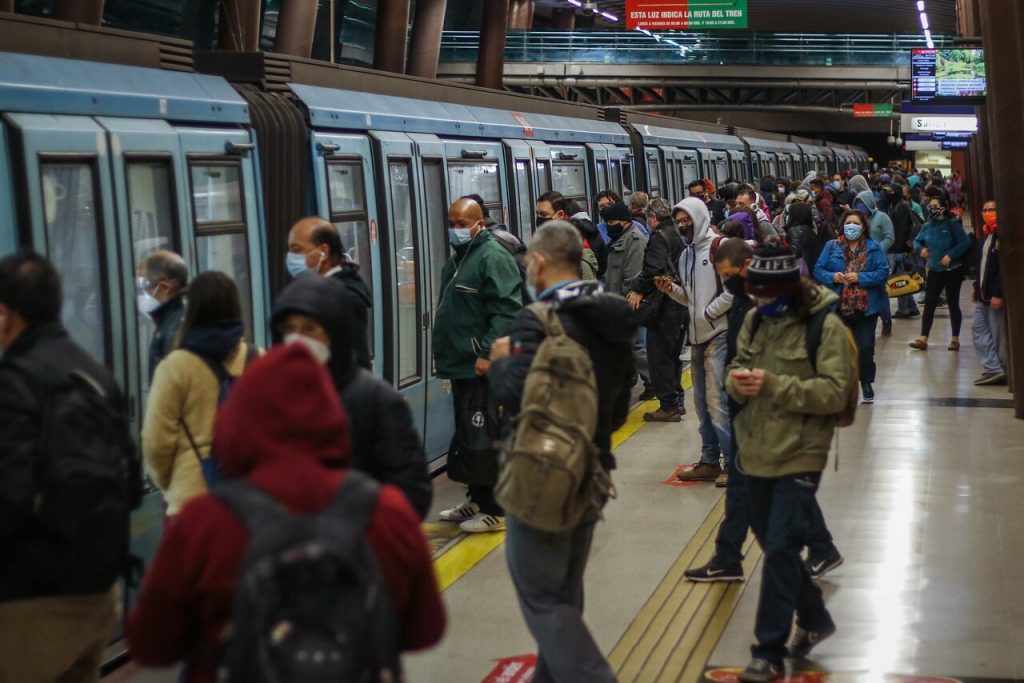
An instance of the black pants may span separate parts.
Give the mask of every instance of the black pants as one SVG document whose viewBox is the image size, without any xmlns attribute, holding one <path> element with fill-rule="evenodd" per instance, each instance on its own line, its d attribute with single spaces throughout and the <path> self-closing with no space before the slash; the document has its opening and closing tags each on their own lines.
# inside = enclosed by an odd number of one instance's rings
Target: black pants
<svg viewBox="0 0 1024 683">
<path fill-rule="evenodd" d="M 479 379 L 452 379 L 452 389 L 455 411 L 455 432 L 449 452 L 449 475 L 452 480 L 467 483 L 469 499 L 480 507 L 482 513 L 494 515 L 503 515 L 502 509 L 494 499 L 493 489 L 497 480 L 498 464 L 498 452 L 492 445 L 496 436 L 497 417 L 488 398 L 487 411 L 481 411 L 479 406 L 466 404 L 473 402 L 467 399 L 474 391 L 478 391 L 483 382 Z M 474 426 L 475 420 L 465 414 L 466 410 L 486 414 L 487 429 L 479 429 Z"/>
<path fill-rule="evenodd" d="M 651 385 L 660 402 L 660 408 L 670 410 L 680 408 L 683 402 L 684 394 L 681 384 L 682 364 L 679 358 L 682 348 L 683 336 L 682 329 L 684 308 L 674 302 L 666 301 L 656 323 L 647 329 L 646 339 L 647 347 L 647 356 Z"/>
<path fill-rule="evenodd" d="M 878 315 L 843 318 L 843 321 L 852 332 L 858 350 L 859 360 L 859 378 L 862 383 L 874 383 L 876 374 L 876 366 L 874 358 L 875 352 L 875 332 L 877 327 Z"/>
<path fill-rule="evenodd" d="M 964 270 L 961 266 L 951 270 L 941 271 L 931 270 L 928 274 L 926 284 L 925 307 L 922 320 L 921 336 L 928 337 L 934 320 L 934 314 L 941 294 L 945 292 L 950 318 L 952 337 L 959 337 L 962 323 L 962 313 L 960 307 L 960 291 L 964 276 Z"/>
</svg>

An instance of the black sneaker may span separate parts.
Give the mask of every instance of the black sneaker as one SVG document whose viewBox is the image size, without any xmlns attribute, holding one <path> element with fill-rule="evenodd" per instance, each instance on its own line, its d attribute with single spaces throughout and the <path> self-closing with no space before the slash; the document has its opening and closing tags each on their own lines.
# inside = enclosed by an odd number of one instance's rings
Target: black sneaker
<svg viewBox="0 0 1024 683">
<path fill-rule="evenodd" d="M 810 631 L 796 626 L 790 642 L 787 648 L 790 657 L 800 659 L 805 658 L 817 644 L 831 636 L 836 632 L 836 626 L 830 617 L 826 625 L 816 630 Z"/>
<path fill-rule="evenodd" d="M 743 671 L 739 673 L 738 678 L 745 683 L 770 683 L 783 675 L 784 669 L 781 664 L 777 664 L 761 658 L 754 658 Z"/>
<path fill-rule="evenodd" d="M 862 396 L 862 403 L 867 404 L 874 404 L 875 395 L 873 389 L 872 384 L 867 382 L 861 382 Z"/>
<path fill-rule="evenodd" d="M 882 322 L 882 330 L 881 335 L 887 337 L 892 336 L 893 325 L 891 320 L 887 320 Z"/>
<path fill-rule="evenodd" d="M 718 565 L 713 558 L 711 561 L 700 567 L 686 570 L 683 575 L 687 580 L 700 583 L 721 582 L 739 582 L 744 580 L 744 570 L 740 564 L 726 565 Z"/>
<path fill-rule="evenodd" d="M 809 556 L 805 563 L 805 565 L 812 579 L 821 579 L 829 572 L 837 568 L 843 564 L 844 560 L 837 548 L 833 545 L 824 557 L 817 557 Z"/>
<path fill-rule="evenodd" d="M 652 388 L 646 387 L 643 392 L 639 395 L 638 400 L 643 401 L 653 400 L 657 398 L 657 395 Z"/>
</svg>

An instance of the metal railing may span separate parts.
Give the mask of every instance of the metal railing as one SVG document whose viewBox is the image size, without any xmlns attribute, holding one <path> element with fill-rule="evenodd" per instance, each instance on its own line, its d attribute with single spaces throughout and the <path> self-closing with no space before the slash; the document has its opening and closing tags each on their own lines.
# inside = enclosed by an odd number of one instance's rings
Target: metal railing
<svg viewBox="0 0 1024 683">
<path fill-rule="evenodd" d="M 661 32 L 650 36 L 638 31 L 623 32 L 611 31 L 574 32 L 517 31 L 508 33 L 506 39 L 505 62 L 579 62 L 621 64 L 651 63 L 668 64 L 711 64 L 826 66 L 910 66 L 911 49 L 926 47 L 922 34 L 818 34 L 691 32 Z M 445 31 L 442 38 L 441 62 L 475 62 L 479 43 L 479 33 L 468 31 Z M 952 45 L 953 37 L 935 35 L 933 39 L 937 47 Z"/>
</svg>

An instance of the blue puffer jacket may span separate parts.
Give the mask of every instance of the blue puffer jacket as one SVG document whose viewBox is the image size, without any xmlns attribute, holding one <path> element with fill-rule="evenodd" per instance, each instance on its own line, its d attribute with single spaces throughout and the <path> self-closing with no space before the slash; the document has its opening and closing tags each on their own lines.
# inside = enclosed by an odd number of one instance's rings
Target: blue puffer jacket
<svg viewBox="0 0 1024 683">
<path fill-rule="evenodd" d="M 878 315 L 886 304 L 885 284 L 889 274 L 888 260 L 879 243 L 871 239 L 867 239 L 867 258 L 864 270 L 859 273 L 859 286 L 868 292 L 868 307 L 865 316 Z M 845 237 L 827 242 L 814 269 L 814 277 L 820 283 L 829 288 L 841 297 L 844 285 L 833 282 L 834 274 L 847 272 L 845 258 L 842 243 Z"/>
<path fill-rule="evenodd" d="M 962 266 L 971 245 L 970 240 L 960 221 L 956 219 L 947 217 L 941 220 L 931 220 L 925 223 L 914 241 L 915 253 L 920 253 L 925 246 L 929 249 L 928 264 L 929 270 L 940 271 L 951 270 Z M 951 261 L 948 266 L 941 265 L 941 260 L 945 255 L 950 255 Z"/>
</svg>

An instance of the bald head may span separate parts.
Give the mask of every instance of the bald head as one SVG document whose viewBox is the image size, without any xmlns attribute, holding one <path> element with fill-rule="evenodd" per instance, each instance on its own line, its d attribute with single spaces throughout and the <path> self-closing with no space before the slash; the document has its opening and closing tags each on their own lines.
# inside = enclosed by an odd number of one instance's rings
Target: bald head
<svg viewBox="0 0 1024 683">
<path fill-rule="evenodd" d="M 484 218 L 481 206 L 476 201 L 466 198 L 455 201 L 451 206 L 448 213 L 449 229 L 470 229 L 470 237 L 475 237 L 484 227 Z"/>
<path fill-rule="evenodd" d="M 288 252 L 294 254 L 300 254 L 304 255 L 309 269 L 319 274 L 327 271 L 340 263 L 343 257 L 344 249 L 339 235 L 335 227 L 328 221 L 320 217 L 313 216 L 304 218 L 295 223 L 289 232 L 288 241 Z"/>
</svg>

